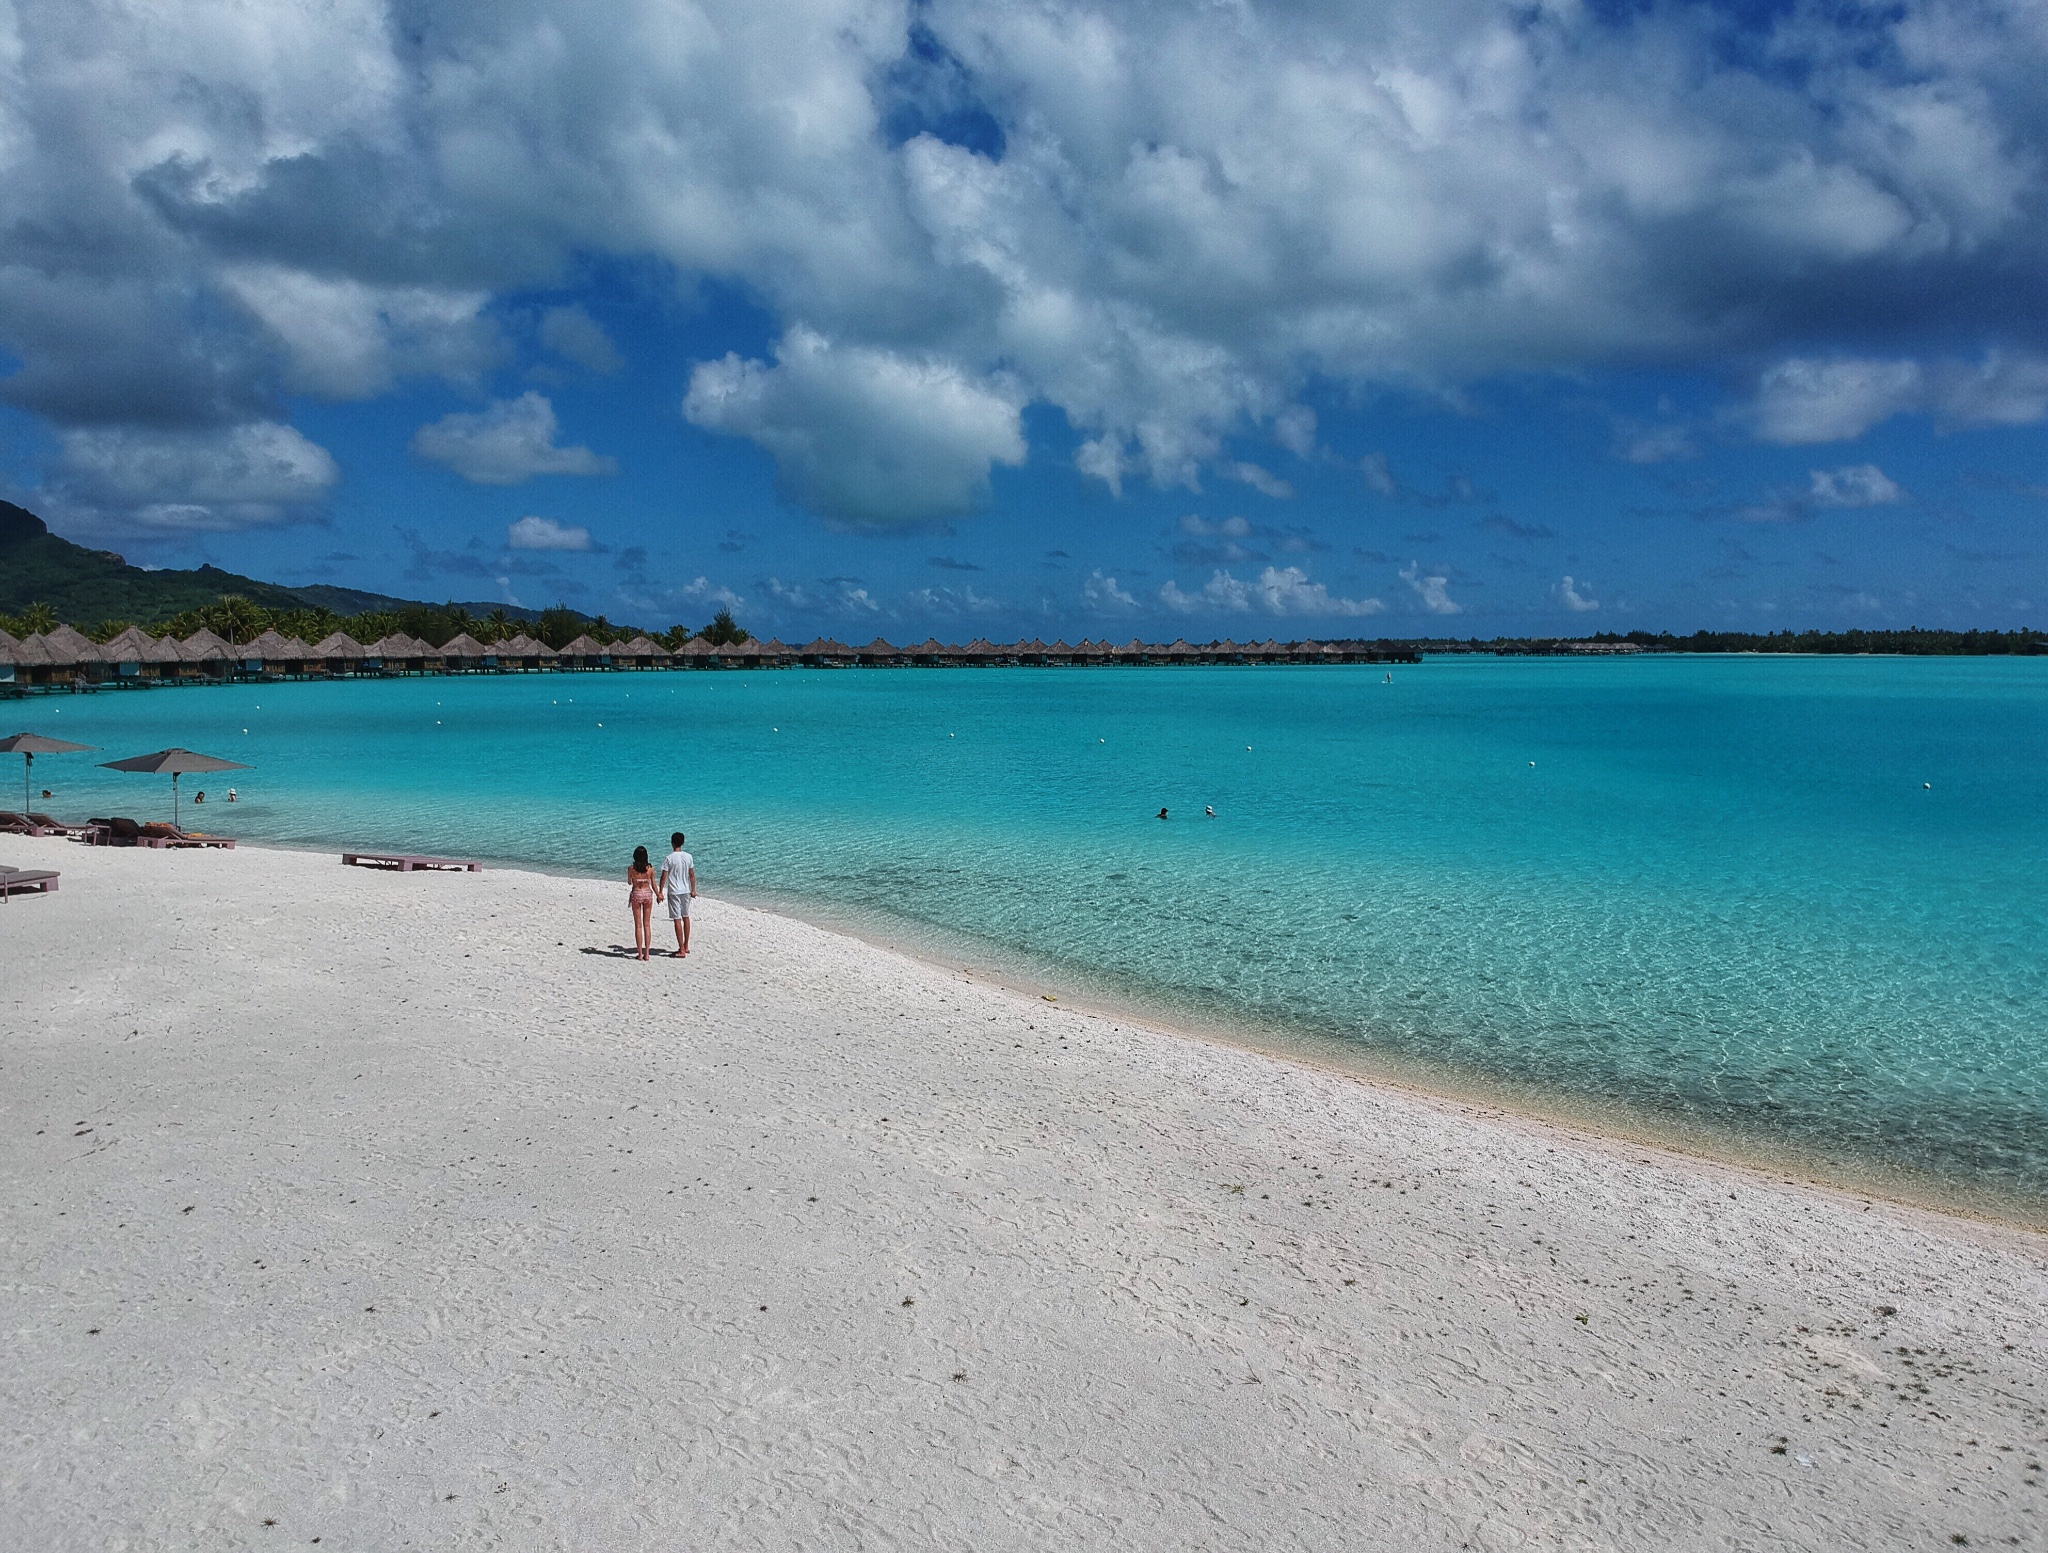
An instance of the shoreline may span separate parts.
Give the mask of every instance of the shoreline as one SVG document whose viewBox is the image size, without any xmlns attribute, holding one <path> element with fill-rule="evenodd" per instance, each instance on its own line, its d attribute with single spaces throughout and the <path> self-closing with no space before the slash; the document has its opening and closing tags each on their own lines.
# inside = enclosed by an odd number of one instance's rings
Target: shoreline
<svg viewBox="0 0 2048 1553">
<path fill-rule="evenodd" d="M 2048 1237 L 2048 1201 L 2015 1196 L 1872 1160 L 1860 1161 L 1623 1108 L 1595 1099 L 1498 1083 L 1442 1065 L 1361 1047 L 1327 1034 L 1227 1021 L 1206 1022 L 1140 995 L 1118 996 L 1027 954 L 925 924 L 837 911 L 800 897 L 746 890 L 708 897 L 803 924 L 1026 999 L 1051 995 L 1060 1007 L 1140 1026 L 1165 1035 L 1293 1063 L 1415 1098 L 1571 1133 L 1589 1145 L 1651 1150 L 1679 1161 L 1739 1172 L 1751 1179 Z M 605 885 L 604 877 L 514 857 L 483 857 L 487 869 Z M 338 855 L 337 847 L 241 843 L 238 850 L 305 856 Z M 981 966 L 957 963 L 954 948 L 987 963 Z M 892 932 L 894 923 L 917 931 Z"/>
<path fill-rule="evenodd" d="M 1084 977 L 1066 979 L 1022 955 L 916 923 L 936 938 L 952 936 L 961 949 L 981 948 L 983 961 L 1008 959 L 1015 963 L 996 969 L 959 964 L 930 945 L 857 916 L 816 909 L 799 899 L 741 894 L 725 897 L 746 908 L 782 916 L 1028 999 L 1051 995 L 1057 1005 L 1184 1039 L 1295 1064 L 1426 1102 L 1481 1111 L 1497 1120 L 1561 1131 L 1590 1146 L 1652 1150 L 1673 1160 L 1735 1172 L 1760 1183 L 1794 1187 L 1865 1203 L 1871 1202 L 2048 1238 L 2048 1202 L 1989 1191 L 1872 1160 L 1867 1174 L 1858 1174 L 1852 1160 L 1631 1111 L 1587 1097 L 1578 1105 L 1567 1095 L 1494 1082 L 1419 1058 L 1405 1058 L 1318 1033 L 1221 1021 L 1207 1023 L 1137 995 L 1123 998 L 1081 985 Z"/>
</svg>

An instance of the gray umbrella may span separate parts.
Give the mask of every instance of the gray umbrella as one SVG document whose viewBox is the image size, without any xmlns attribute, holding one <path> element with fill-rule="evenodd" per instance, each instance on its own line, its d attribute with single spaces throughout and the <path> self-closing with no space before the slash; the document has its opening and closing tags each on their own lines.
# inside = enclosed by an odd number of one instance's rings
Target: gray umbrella
<svg viewBox="0 0 2048 1553">
<path fill-rule="evenodd" d="M 30 799 L 32 764 L 35 755 L 86 751 L 97 748 L 26 732 L 0 740 L 0 752 L 20 752 L 25 756 L 24 779 L 24 815 L 32 805 Z"/>
<path fill-rule="evenodd" d="M 214 772 L 235 769 L 252 769 L 248 765 L 221 759 L 179 748 L 172 748 L 150 754 L 102 764 L 103 768 L 146 773 L 169 773 L 173 776 L 174 827 L 177 823 L 178 805 L 178 776 L 185 772 Z"/>
</svg>

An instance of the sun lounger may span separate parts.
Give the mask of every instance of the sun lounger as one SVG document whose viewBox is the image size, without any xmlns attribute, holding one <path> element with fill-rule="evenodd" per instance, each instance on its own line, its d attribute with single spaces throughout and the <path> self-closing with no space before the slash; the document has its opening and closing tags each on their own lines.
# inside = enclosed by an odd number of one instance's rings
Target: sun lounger
<svg viewBox="0 0 2048 1553">
<path fill-rule="evenodd" d="M 87 839 L 96 844 L 118 846 L 140 846 L 160 848 L 166 845 L 166 837 L 151 833 L 152 827 L 144 827 L 132 819 L 123 816 L 92 820 Z"/>
<path fill-rule="evenodd" d="M 15 834 L 37 836 L 50 833 L 50 829 L 31 817 L 11 811 L 0 811 L 0 832 Z"/>
<path fill-rule="evenodd" d="M 54 819 L 46 814 L 31 812 L 27 817 L 32 824 L 42 827 L 46 833 L 60 834 L 68 836 L 85 834 L 89 827 L 69 825 Z"/>
<path fill-rule="evenodd" d="M 344 866 L 355 866 L 388 868 L 403 872 L 441 869 L 480 872 L 484 868 L 480 861 L 416 855 L 346 853 L 341 856 Z"/>
<path fill-rule="evenodd" d="M 16 894 L 47 894 L 55 892 L 59 886 L 60 875 L 56 871 L 19 869 L 0 865 L 0 900 L 10 900 Z"/>
</svg>

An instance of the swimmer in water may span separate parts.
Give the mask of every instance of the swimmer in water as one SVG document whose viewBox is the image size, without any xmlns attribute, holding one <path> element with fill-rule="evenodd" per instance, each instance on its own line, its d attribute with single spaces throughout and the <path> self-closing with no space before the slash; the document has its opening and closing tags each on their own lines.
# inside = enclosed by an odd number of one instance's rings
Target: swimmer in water
<svg viewBox="0 0 2048 1553">
<path fill-rule="evenodd" d="M 1162 807 L 1158 814 L 1157 818 L 1161 820 L 1167 820 L 1169 816 L 1169 812 L 1166 807 Z"/>
<path fill-rule="evenodd" d="M 1215 817 L 1216 812 L 1213 806 L 1205 806 L 1205 815 L 1212 818 Z"/>
</svg>

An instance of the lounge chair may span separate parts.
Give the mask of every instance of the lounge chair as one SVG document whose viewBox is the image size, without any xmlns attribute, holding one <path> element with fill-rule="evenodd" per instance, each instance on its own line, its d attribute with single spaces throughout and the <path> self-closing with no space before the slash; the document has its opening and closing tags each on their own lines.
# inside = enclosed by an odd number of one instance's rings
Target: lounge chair
<svg viewBox="0 0 2048 1553">
<path fill-rule="evenodd" d="M 10 900 L 14 894 L 47 894 L 55 892 L 59 886 L 60 875 L 56 871 L 19 869 L 0 864 L 0 900 Z"/>
<path fill-rule="evenodd" d="M 131 818 L 112 817 L 92 820 L 89 838 L 97 844 L 117 846 L 144 846 L 159 848 L 165 845 L 165 837 L 151 833 L 153 828 L 141 826 Z"/>
<path fill-rule="evenodd" d="M 32 812 L 27 817 L 32 823 L 43 828 L 44 832 L 71 836 L 85 834 L 89 827 L 68 825 L 45 814 Z"/>
<path fill-rule="evenodd" d="M 153 822 L 139 828 L 141 843 L 161 848 L 199 847 L 232 848 L 236 845 L 234 839 L 199 833 L 186 832 L 171 822 Z"/>
<path fill-rule="evenodd" d="M 11 811 L 0 811 L 0 832 L 35 836 L 49 833 L 47 828 L 30 817 Z"/>
</svg>

